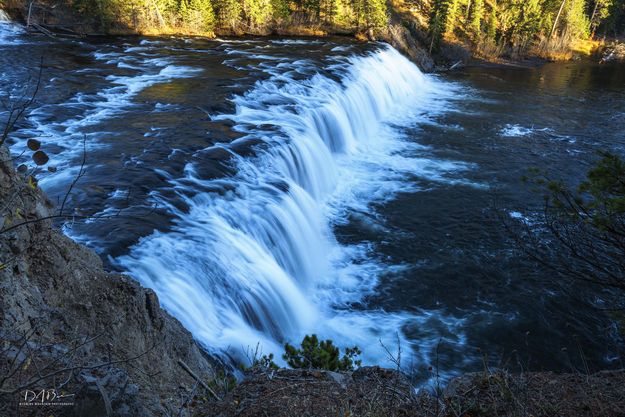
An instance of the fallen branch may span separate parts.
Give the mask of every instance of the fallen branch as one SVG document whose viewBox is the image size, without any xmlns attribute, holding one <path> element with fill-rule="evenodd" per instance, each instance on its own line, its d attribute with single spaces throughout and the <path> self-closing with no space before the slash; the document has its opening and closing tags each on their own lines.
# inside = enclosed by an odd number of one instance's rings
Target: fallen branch
<svg viewBox="0 0 625 417">
<path fill-rule="evenodd" d="M 204 388 L 212 395 L 218 400 L 221 400 L 221 398 L 204 382 L 195 374 L 185 362 L 179 359 L 177 362 L 188 374 L 192 377 Z"/>
</svg>

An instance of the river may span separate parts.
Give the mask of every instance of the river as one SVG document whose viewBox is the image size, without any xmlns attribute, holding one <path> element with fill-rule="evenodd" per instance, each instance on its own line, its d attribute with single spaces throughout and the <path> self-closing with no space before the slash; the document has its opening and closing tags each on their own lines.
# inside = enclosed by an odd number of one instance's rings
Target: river
<svg viewBox="0 0 625 417">
<path fill-rule="evenodd" d="M 61 225 L 66 234 L 96 250 L 110 269 L 125 272 L 156 291 L 163 307 L 182 322 L 208 351 L 243 362 L 251 349 L 280 354 L 283 342 L 297 342 L 312 332 L 344 346 L 360 345 L 365 363 L 390 365 L 387 351 L 401 346 L 403 365 L 426 379 L 432 365 L 444 376 L 482 369 L 485 362 L 539 370 L 622 367 L 622 341 L 609 314 L 596 308 L 601 294 L 588 288 L 552 280 L 552 274 L 519 252 L 499 217 L 531 222 L 542 200 L 519 181 L 534 166 L 573 183 L 581 179 L 602 148 L 624 154 L 625 106 L 625 67 L 576 62 L 546 65 L 540 68 L 470 68 L 443 75 L 426 75 L 395 50 L 383 44 L 364 44 L 341 38 L 248 38 L 211 40 L 179 37 L 59 40 L 27 35 L 18 25 L 0 22 L 0 91 L 16 98 L 31 86 L 43 56 L 42 87 L 34 107 L 12 136 L 11 147 L 16 155 L 26 150 L 26 138 L 39 138 L 57 172 L 40 171 L 39 183 L 53 201 L 60 201 L 78 173 L 86 148 L 86 169 L 69 198 L 70 211 L 93 218 Z"/>
</svg>

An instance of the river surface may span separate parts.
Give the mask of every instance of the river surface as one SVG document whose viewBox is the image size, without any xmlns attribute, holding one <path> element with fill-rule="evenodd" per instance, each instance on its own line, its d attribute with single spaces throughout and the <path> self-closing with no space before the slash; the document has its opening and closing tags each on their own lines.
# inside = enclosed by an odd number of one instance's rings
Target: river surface
<svg viewBox="0 0 625 417">
<path fill-rule="evenodd" d="M 39 182 L 53 201 L 61 201 L 77 174 L 86 148 L 86 170 L 67 202 L 72 213 L 94 217 L 63 224 L 66 234 L 96 249 L 110 269 L 125 272 L 156 291 L 164 308 L 177 317 L 210 352 L 243 362 L 250 348 L 280 354 L 283 342 L 297 342 L 306 334 L 316 333 L 343 346 L 360 345 L 365 363 L 390 365 L 386 349 L 395 352 L 400 343 L 403 365 L 426 379 L 431 365 L 445 376 L 502 364 L 536 370 L 596 369 L 622 366 L 622 341 L 609 314 L 596 308 L 602 295 L 591 289 L 553 281 L 551 273 L 527 259 L 516 247 L 499 217 L 530 222 L 542 199 L 522 185 L 520 178 L 535 166 L 572 183 L 581 179 L 602 149 L 625 153 L 625 68 L 578 63 L 550 64 L 538 69 L 472 68 L 444 75 L 426 75 L 392 48 L 382 44 L 361 44 L 345 39 L 265 39 L 121 38 L 92 41 L 57 40 L 27 35 L 18 25 L 0 22 L 0 88 L 5 102 L 31 88 L 43 56 L 42 87 L 34 106 L 10 139 L 14 154 L 26 152 L 25 139 L 39 138 L 57 172 L 40 171 Z"/>
</svg>

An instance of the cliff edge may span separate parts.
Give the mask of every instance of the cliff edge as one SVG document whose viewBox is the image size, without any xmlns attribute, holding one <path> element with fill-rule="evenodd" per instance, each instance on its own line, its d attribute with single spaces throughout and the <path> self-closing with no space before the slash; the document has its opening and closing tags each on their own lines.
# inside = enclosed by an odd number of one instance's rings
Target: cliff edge
<svg viewBox="0 0 625 417">
<path fill-rule="evenodd" d="M 51 219 L 52 205 L 30 177 L 16 172 L 7 148 L 0 147 L 0 241 L 0 404 L 0 415 L 91 416 L 150 416 L 171 415 L 182 406 L 185 398 L 198 383 L 192 374 L 203 380 L 211 380 L 213 373 L 212 361 L 196 344 L 190 333 L 176 320 L 163 311 L 154 292 L 141 286 L 129 277 L 105 272 L 100 259 L 93 251 L 70 240 L 53 227 Z M 52 405 L 27 404 L 42 402 Z M 60 402 L 73 405 L 56 406 Z M 45 395 L 35 399 L 43 390 Z"/>
</svg>

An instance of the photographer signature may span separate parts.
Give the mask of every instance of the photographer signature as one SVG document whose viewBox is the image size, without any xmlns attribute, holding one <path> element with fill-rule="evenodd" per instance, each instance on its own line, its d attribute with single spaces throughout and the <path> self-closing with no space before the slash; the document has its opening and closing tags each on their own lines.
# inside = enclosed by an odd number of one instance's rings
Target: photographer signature
<svg viewBox="0 0 625 417">
<path fill-rule="evenodd" d="M 60 392 L 55 389 L 43 389 L 41 390 L 25 390 L 20 395 L 20 406 L 68 406 L 75 405 L 73 401 L 75 394 L 65 394 Z"/>
</svg>

